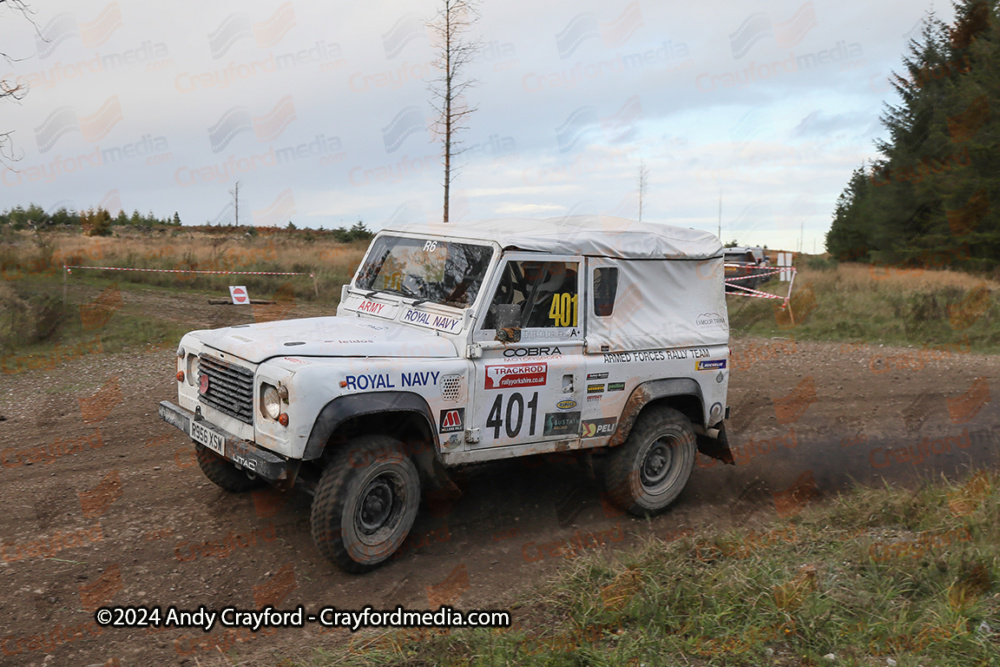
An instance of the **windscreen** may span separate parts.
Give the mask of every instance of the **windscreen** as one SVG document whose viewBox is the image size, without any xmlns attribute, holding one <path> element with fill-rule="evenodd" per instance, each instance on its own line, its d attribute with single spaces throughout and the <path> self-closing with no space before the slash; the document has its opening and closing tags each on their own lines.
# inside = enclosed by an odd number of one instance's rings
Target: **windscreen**
<svg viewBox="0 0 1000 667">
<path fill-rule="evenodd" d="M 389 292 L 420 300 L 464 309 L 473 304 L 485 277 L 493 252 L 490 246 L 445 241 L 407 238 L 392 236 L 381 236 L 375 240 L 365 262 L 359 270 L 355 284 L 357 288 Z"/>
</svg>

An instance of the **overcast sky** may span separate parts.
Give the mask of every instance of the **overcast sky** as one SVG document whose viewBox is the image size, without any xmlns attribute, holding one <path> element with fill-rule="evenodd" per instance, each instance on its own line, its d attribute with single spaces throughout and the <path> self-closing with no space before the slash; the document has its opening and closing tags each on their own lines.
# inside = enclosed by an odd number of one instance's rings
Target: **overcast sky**
<svg viewBox="0 0 1000 667">
<path fill-rule="evenodd" d="M 892 99 L 887 80 L 931 4 L 918 1 L 813 0 L 683 3 L 638 0 L 530 2 L 483 2 L 474 33 L 486 45 L 467 74 L 479 82 L 467 98 L 477 109 L 459 137 L 467 150 L 452 189 L 452 220 L 601 213 L 637 218 L 639 162 L 649 170 L 642 219 L 718 231 L 720 194 L 722 239 L 789 249 L 821 250 L 835 201 L 853 169 L 874 153 L 883 101 Z M 435 1 L 303 2 L 170 2 L 32 1 L 36 28 L 9 10 L 0 11 L 0 49 L 17 61 L 2 63 L 4 78 L 21 77 L 31 88 L 22 102 L 0 104 L 0 131 L 12 130 L 18 158 L 2 175 L 0 209 L 35 202 L 46 208 L 96 206 L 180 216 L 186 224 L 233 221 L 231 189 L 240 181 L 240 222 L 262 225 L 347 226 L 360 219 L 376 230 L 390 222 L 440 219 L 442 204 L 440 149 L 428 129 L 434 119 L 428 85 L 435 76 L 431 36 L 424 24 L 438 9 Z M 952 7 L 937 3 L 938 17 L 951 20 Z"/>
</svg>

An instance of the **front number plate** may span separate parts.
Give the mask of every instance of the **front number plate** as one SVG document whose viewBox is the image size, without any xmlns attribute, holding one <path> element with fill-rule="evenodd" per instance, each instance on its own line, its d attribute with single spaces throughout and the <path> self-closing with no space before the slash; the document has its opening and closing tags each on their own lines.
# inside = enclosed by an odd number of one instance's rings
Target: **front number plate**
<svg viewBox="0 0 1000 667">
<path fill-rule="evenodd" d="M 223 456 L 225 455 L 225 438 L 220 434 L 207 428 L 194 420 L 190 421 L 190 430 L 189 434 L 192 439 L 210 449 Z"/>
</svg>

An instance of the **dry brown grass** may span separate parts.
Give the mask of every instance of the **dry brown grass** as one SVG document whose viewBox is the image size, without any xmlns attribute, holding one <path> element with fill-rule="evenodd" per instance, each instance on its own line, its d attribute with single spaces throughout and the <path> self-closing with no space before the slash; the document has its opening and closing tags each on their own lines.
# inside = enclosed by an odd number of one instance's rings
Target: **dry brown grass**
<svg viewBox="0 0 1000 667">
<path fill-rule="evenodd" d="M 942 269 L 909 269 L 852 264 L 841 264 L 824 269 L 803 267 L 798 270 L 791 299 L 792 320 L 785 311 L 775 311 L 776 303 L 736 296 L 728 298 L 730 321 L 734 335 L 750 334 L 763 336 L 794 335 L 801 339 L 862 341 L 912 345 L 962 344 L 980 350 L 993 352 L 1000 348 L 1000 284 L 993 278 Z M 788 292 L 788 283 L 771 281 L 765 290 L 782 296 Z"/>
<path fill-rule="evenodd" d="M 831 270 L 799 269 L 795 282 L 811 282 L 816 287 L 826 287 L 839 288 L 854 291 L 865 291 L 874 290 L 900 293 L 905 292 L 933 292 L 949 288 L 954 288 L 964 291 L 978 288 L 984 285 L 991 291 L 1000 289 L 1000 283 L 967 273 L 940 269 L 907 268 L 844 263 Z"/>
<path fill-rule="evenodd" d="M 76 233 L 48 233 L 36 236 L 32 232 L 6 233 L 0 248 L 0 262 L 6 280 L 36 277 L 61 277 L 63 265 L 93 267 L 99 266 L 169 270 L 272 272 L 291 272 L 305 274 L 292 279 L 297 296 L 304 298 L 337 299 L 341 286 L 350 280 L 366 249 L 367 242 L 345 244 L 326 239 L 276 233 L 252 235 L 210 235 L 203 232 L 170 231 L 148 233 L 124 231 L 114 238 L 89 237 Z M 116 273 L 78 269 L 73 271 L 72 279 L 103 278 L 168 287 L 213 288 L 233 280 L 232 276 L 140 272 Z M 289 276 L 239 276 L 240 283 L 270 293 L 289 280 Z"/>
<path fill-rule="evenodd" d="M 273 235 L 252 237 L 240 236 L 217 236 L 194 232 L 175 236 L 164 235 L 144 236 L 139 235 L 117 238 L 88 237 L 76 234 L 54 234 L 49 237 L 56 247 L 52 260 L 58 265 L 70 262 L 89 265 L 132 266 L 146 268 L 186 268 L 193 263 L 206 266 L 217 265 L 220 270 L 251 270 L 260 263 L 273 264 L 279 271 L 299 271 L 304 267 L 309 267 L 309 271 L 353 271 L 363 256 L 367 243 L 346 244 L 324 241 L 308 241 L 303 238 L 292 238 Z"/>
</svg>

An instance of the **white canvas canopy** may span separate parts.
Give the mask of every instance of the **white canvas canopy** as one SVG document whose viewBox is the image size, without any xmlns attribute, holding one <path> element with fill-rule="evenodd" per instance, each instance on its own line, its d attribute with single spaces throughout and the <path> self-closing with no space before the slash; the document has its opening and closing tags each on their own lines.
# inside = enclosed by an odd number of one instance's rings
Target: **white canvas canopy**
<svg viewBox="0 0 1000 667">
<path fill-rule="evenodd" d="M 713 234 L 703 231 L 605 216 L 573 216 L 541 220 L 509 219 L 441 224 L 424 224 L 393 227 L 386 230 L 418 235 L 443 236 L 495 242 L 506 250 L 522 250 L 589 257 L 585 290 L 588 294 L 586 346 L 589 353 L 653 350 L 728 343 L 729 329 L 724 289 L 723 245 Z M 601 267 L 618 267 L 618 286 L 614 309 L 610 316 L 600 317 L 593 310 L 594 272 Z"/>
<path fill-rule="evenodd" d="M 709 232 L 660 224 L 638 222 L 613 216 L 568 216 L 559 218 L 537 219 L 498 219 L 472 222 L 430 223 L 390 227 L 385 230 L 436 236 L 449 236 L 496 242 L 503 248 L 566 254 L 641 259 L 704 259 L 723 255 L 723 248 L 719 239 Z"/>
<path fill-rule="evenodd" d="M 613 258 L 588 258 L 588 294 L 594 294 L 593 282 L 595 270 L 605 267 L 617 267 L 619 272 L 617 294 L 613 312 L 607 317 L 598 317 L 593 308 L 593 299 L 589 298 L 586 334 L 586 350 L 591 353 L 667 349 L 728 343 L 729 328 L 723 281 L 723 261 L 720 257 L 688 262 L 611 259 Z"/>
</svg>

